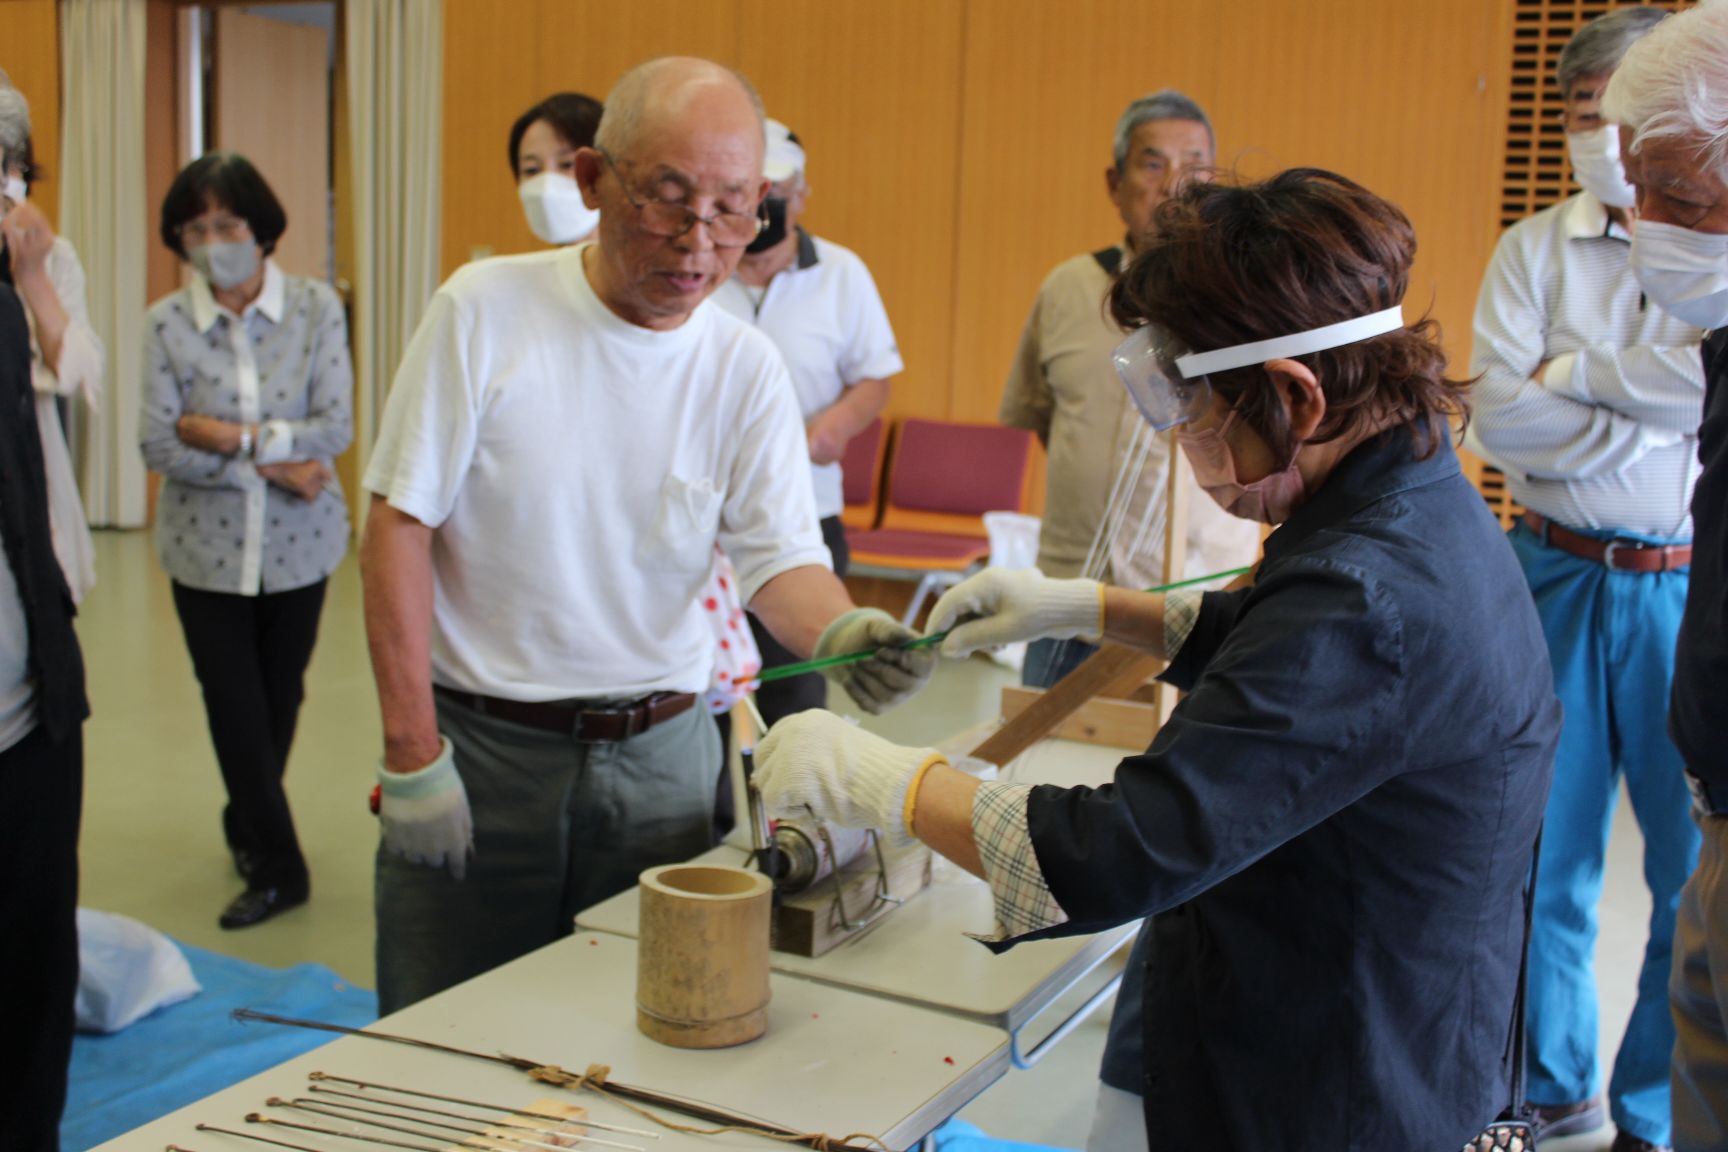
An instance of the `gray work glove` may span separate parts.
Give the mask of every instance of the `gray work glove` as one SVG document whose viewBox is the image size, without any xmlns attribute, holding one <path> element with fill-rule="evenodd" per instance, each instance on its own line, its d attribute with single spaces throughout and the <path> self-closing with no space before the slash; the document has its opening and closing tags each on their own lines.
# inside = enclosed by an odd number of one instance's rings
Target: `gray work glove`
<svg viewBox="0 0 1728 1152">
<path fill-rule="evenodd" d="M 920 637 L 879 608 L 855 608 L 833 619 L 819 638 L 812 657 L 818 659 L 874 649 L 876 654 L 870 659 L 825 670 L 824 674 L 841 685 L 858 706 L 872 714 L 880 714 L 915 694 L 932 676 L 939 658 L 933 648 L 909 650 L 902 646 Z"/>
<path fill-rule="evenodd" d="M 473 821 L 465 788 L 454 762 L 451 740 L 441 736 L 441 753 L 430 765 L 410 773 L 391 772 L 379 763 L 378 776 L 380 786 L 379 811 L 384 849 L 412 862 L 433 867 L 447 867 L 456 880 L 464 879 L 468 856 L 473 853 Z"/>
</svg>

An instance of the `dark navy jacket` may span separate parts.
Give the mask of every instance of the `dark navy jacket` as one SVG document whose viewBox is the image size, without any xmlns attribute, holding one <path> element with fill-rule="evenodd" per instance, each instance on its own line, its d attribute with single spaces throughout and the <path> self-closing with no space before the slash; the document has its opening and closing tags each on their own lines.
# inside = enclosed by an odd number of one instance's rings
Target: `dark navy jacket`
<svg viewBox="0 0 1728 1152">
<path fill-rule="evenodd" d="M 1703 345 L 1706 379 L 1705 410 L 1699 436 L 1699 455 L 1703 468 L 1693 493 L 1694 551 L 1687 600 L 1678 643 L 1670 722 L 1670 732 L 1691 773 L 1706 783 L 1714 808 L 1728 813 L 1728 330 L 1718 330 Z"/>
<path fill-rule="evenodd" d="M 9 564 L 22 603 L 28 636 L 28 672 L 35 685 L 35 716 L 49 740 L 58 743 L 68 738 L 88 715 L 82 657 L 73 626 L 74 604 L 52 546 L 44 467 L 31 376 L 28 328 L 23 308 L 10 285 L 0 285 L 0 449 L 0 562 Z"/>
<path fill-rule="evenodd" d="M 1508 1104 L 1513 1000 L 1523 938 L 1523 888 L 1547 795 L 1560 721 L 1546 647 L 1526 586 L 1504 536 L 1447 445 L 1419 461 L 1404 430 L 1365 443 L 1343 460 L 1318 493 L 1270 538 L 1253 588 L 1206 595 L 1198 622 L 1165 678 L 1189 692 L 1146 754 L 1123 761 L 1109 787 L 1034 790 L 1027 815 L 1041 869 L 1070 920 L 1051 934 L 1090 932 L 1143 915 L 1156 915 L 1145 1007 L 1146 1107 L 1152 1147 L 1165 1149 L 1453 1152 Z"/>
</svg>

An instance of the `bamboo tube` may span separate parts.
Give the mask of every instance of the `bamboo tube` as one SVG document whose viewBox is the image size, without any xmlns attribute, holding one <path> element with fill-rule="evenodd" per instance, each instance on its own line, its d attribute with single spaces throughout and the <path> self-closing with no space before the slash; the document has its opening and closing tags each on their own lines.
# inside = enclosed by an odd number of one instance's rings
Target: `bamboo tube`
<svg viewBox="0 0 1728 1152">
<path fill-rule="evenodd" d="M 681 864 L 652 868 L 641 874 L 637 998 L 639 1031 L 658 1042 L 681 1048 L 721 1048 L 752 1041 L 766 1032 L 769 997 L 769 950 L 773 883 L 759 872 L 720 866 Z"/>
</svg>

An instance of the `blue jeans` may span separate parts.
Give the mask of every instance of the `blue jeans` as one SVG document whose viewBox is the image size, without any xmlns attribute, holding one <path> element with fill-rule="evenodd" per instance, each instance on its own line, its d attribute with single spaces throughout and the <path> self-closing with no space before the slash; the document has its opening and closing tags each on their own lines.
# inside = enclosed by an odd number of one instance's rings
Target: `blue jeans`
<svg viewBox="0 0 1728 1152">
<path fill-rule="evenodd" d="M 1076 668 L 1097 651 L 1097 646 L 1077 639 L 1060 640 L 1041 639 L 1029 642 L 1022 670 L 1022 685 L 1031 688 L 1049 688 Z"/>
<path fill-rule="evenodd" d="M 645 868 L 686 860 L 712 847 L 716 778 L 723 764 L 718 733 L 710 716 L 699 706 L 623 742 L 592 744 L 481 714 L 441 696 L 436 700 L 440 732 L 450 739 L 473 813 L 475 849 L 463 881 L 454 880 L 446 869 L 415 864 L 380 848 L 375 867 L 376 961 L 381 1014 L 388 1014 L 568 935 L 576 913 L 634 885 Z"/>
<path fill-rule="evenodd" d="M 1649 574 L 1615 571 L 1545 544 L 1522 523 L 1509 536 L 1528 581 L 1549 646 L 1557 693 L 1565 711 L 1541 849 L 1530 954 L 1527 1020 L 1528 1096 L 1533 1103 L 1550 1105 L 1585 1100 L 1599 1091 L 1598 1004 L 1592 962 L 1607 841 L 1622 773 L 1644 838 L 1643 873 L 1654 904 L 1635 1005 L 1608 1084 L 1611 1115 L 1619 1130 L 1660 1146 L 1670 1143 L 1669 1063 L 1676 1035 L 1666 995 L 1680 890 L 1698 858 L 1699 834 L 1692 821 L 1681 759 L 1668 736 L 1666 722 L 1676 643 L 1689 577 L 1686 571 Z M 1646 539 L 1629 533 L 1591 532 L 1596 537 Z"/>
</svg>

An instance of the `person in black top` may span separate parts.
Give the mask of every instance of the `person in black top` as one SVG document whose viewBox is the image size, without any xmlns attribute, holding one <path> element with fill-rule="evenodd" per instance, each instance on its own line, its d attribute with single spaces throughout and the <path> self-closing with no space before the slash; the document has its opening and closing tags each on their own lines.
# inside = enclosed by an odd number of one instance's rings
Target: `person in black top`
<svg viewBox="0 0 1728 1152">
<path fill-rule="evenodd" d="M 87 714 L 82 657 L 73 628 L 74 602 L 52 547 L 42 450 L 36 421 L 28 330 L 23 308 L 11 287 L 0 283 L 0 549 L 5 555 L 0 567 L 0 989 L 0 1147 L 10 1152 L 56 1152 L 65 1097 L 79 965 L 75 921 L 78 873 L 77 854 L 83 775 L 81 724 Z"/>
<path fill-rule="evenodd" d="M 1651 301 L 1682 320 L 1711 331 L 1703 346 L 1707 393 L 1697 445 L 1702 469 L 1693 493 L 1694 545 L 1691 579 L 1677 649 L 1669 730 L 1685 761 L 1703 838 L 1698 866 L 1681 893 L 1669 996 L 1677 1028 L 1671 1083 L 1675 1149 L 1700 1151 L 1728 1148 L 1728 3 L 1690 9 L 1663 22 L 1629 51 L 1605 93 L 1603 114 L 1619 127 L 1627 179 L 1637 190 L 1638 219 L 1631 255 L 1633 270 Z"/>
<path fill-rule="evenodd" d="M 1116 354 L 1134 404 L 1155 428 L 1172 428 L 1203 489 L 1234 515 L 1275 524 L 1251 586 L 1218 592 L 1153 594 L 1018 571 L 988 571 L 945 594 L 930 618 L 949 656 L 1020 638 L 1100 635 L 1171 661 L 1163 677 L 1186 693 L 1144 754 L 1124 759 L 1110 784 L 1093 789 L 976 782 L 929 749 L 905 749 L 816 711 L 777 724 L 757 750 L 757 781 L 772 814 L 811 806 L 820 818 L 883 829 L 890 844 L 916 837 L 991 883 L 999 944 L 1082 933 L 1148 916 L 1153 942 L 1145 982 L 1141 1092 L 1150 1147 L 1187 1150 L 1460 1149 L 1506 1108 L 1512 1097 L 1514 1007 L 1526 921 L 1524 895 L 1561 724 L 1542 631 L 1510 547 L 1453 453 L 1451 421 L 1466 409 L 1466 388 L 1448 378 L 1434 322 L 1401 314 L 1416 237 L 1398 208 L 1336 174 L 1299 168 L 1254 185 L 1192 184 L 1159 208 L 1156 235 L 1112 288 L 1112 315 L 1132 332 Z"/>
</svg>

